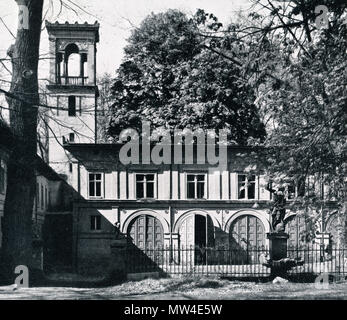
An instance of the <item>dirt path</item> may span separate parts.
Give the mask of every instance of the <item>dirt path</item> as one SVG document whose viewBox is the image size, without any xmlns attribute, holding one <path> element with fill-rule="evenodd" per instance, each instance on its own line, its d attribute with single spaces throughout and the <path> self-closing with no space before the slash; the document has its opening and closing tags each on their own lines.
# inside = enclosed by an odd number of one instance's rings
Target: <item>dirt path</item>
<svg viewBox="0 0 347 320">
<path fill-rule="evenodd" d="M 103 288 L 77 288 L 55 287 L 22 289 L 14 291 L 10 287 L 4 288 L 0 288 L 0 300 L 58 300 L 154 300 L 245 300 L 284 299 L 340 299 L 347 300 L 347 283 L 339 284 L 331 284 L 327 287 L 323 287 L 317 288 L 315 284 L 298 284 L 294 283 L 280 284 L 265 283 L 233 282 L 227 280 L 213 279 L 186 279 L 170 279 L 152 280 L 150 279 L 138 282 L 128 282 L 118 286 Z"/>
</svg>

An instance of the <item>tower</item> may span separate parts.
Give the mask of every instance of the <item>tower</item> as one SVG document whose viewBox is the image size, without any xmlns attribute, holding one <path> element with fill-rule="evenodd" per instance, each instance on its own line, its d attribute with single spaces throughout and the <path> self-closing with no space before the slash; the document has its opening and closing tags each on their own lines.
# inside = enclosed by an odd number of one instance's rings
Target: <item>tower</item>
<svg viewBox="0 0 347 320">
<path fill-rule="evenodd" d="M 49 163 L 58 173 L 69 177 L 73 167 L 71 156 L 62 148 L 65 143 L 96 143 L 96 114 L 98 93 L 98 89 L 96 83 L 96 46 L 99 41 L 99 23 L 91 24 L 86 23 L 82 24 L 77 23 L 71 24 L 67 22 L 63 24 L 45 22 L 49 37 L 49 50 L 50 58 L 49 83 L 47 87 L 49 105 L 54 107 L 49 112 Z"/>
</svg>

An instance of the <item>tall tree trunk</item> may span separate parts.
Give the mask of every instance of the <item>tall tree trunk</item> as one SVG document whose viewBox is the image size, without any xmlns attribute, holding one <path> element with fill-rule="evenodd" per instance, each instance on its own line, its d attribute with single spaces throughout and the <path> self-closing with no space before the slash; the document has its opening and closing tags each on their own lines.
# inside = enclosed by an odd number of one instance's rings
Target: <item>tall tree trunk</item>
<svg viewBox="0 0 347 320">
<path fill-rule="evenodd" d="M 8 167 L 8 184 L 4 211 L 3 232 L 3 257 L 5 264 L 7 279 L 12 282 L 16 276 L 13 271 L 17 265 L 25 265 L 30 269 L 32 265 L 32 216 L 34 200 L 36 192 L 36 181 L 34 164 L 37 150 L 37 110 L 35 106 L 39 104 L 38 83 L 38 73 L 39 51 L 42 20 L 43 0 L 15 0 L 21 9 L 22 4 L 27 7 L 29 12 L 28 29 L 18 28 L 15 44 L 10 47 L 8 53 L 12 60 L 12 81 L 10 94 L 7 98 L 10 109 L 10 125 L 17 140 L 11 154 Z"/>
</svg>

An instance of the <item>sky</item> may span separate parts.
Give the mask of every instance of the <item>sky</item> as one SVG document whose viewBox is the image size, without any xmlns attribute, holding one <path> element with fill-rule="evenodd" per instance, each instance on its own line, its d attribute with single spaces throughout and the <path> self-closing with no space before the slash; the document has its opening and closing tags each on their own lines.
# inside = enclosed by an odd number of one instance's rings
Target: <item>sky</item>
<svg viewBox="0 0 347 320">
<path fill-rule="evenodd" d="M 106 72 L 110 73 L 114 75 L 117 68 L 121 63 L 123 55 L 123 50 L 127 43 L 126 41 L 134 27 L 139 25 L 146 16 L 152 12 L 156 13 L 165 11 L 170 8 L 175 9 L 179 9 L 189 14 L 195 13 L 197 8 L 201 8 L 208 12 L 216 15 L 222 23 L 228 23 L 237 11 L 249 8 L 251 4 L 249 0 L 73 0 L 80 8 L 73 5 L 67 0 L 63 0 L 69 5 L 77 11 L 65 8 L 59 16 L 57 16 L 59 11 L 59 0 L 51 0 L 54 6 L 50 5 L 50 1 L 45 0 L 45 10 L 47 10 L 46 20 L 53 22 L 57 21 L 62 22 L 83 22 L 94 23 L 97 19 L 100 24 L 100 43 L 98 44 L 97 63 L 97 74 L 101 75 Z M 0 59 L 6 58 L 6 52 L 10 45 L 15 42 L 11 32 L 16 35 L 17 24 L 18 8 L 15 0 L 0 0 Z M 43 29 L 41 43 L 41 54 L 48 52 L 48 38 L 47 31 Z M 39 78 L 44 79 L 48 77 L 47 61 L 41 61 Z M 10 76 L 0 63 L 0 71 L 1 79 L 10 80 Z M 0 81 L 0 85 L 2 88 L 5 83 Z M 10 67 L 10 62 L 5 63 Z"/>
</svg>

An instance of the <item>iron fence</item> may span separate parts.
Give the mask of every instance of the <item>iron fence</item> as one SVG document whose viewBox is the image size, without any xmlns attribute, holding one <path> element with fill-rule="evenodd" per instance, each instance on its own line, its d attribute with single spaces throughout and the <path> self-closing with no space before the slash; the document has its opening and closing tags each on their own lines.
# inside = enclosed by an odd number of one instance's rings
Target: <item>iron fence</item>
<svg viewBox="0 0 347 320">
<path fill-rule="evenodd" d="M 287 256 L 290 258 L 303 261 L 303 265 L 292 268 L 288 273 L 291 274 L 315 274 L 313 275 L 328 274 L 337 277 L 347 278 L 347 248 L 331 247 L 327 249 L 326 247 L 317 245 L 312 246 L 288 247 L 287 252 Z"/>
<path fill-rule="evenodd" d="M 181 248 L 173 247 L 148 248 L 142 249 L 133 246 L 126 249 L 126 261 L 128 273 L 138 273 L 159 272 L 171 275 L 215 275 L 233 277 L 268 277 L 271 273 L 271 269 L 263 264 L 270 257 L 270 253 L 267 247 L 255 248 L 231 248 L 179 247 Z M 336 276 L 347 277 L 347 248 L 332 248 L 328 252 L 325 248 L 318 246 L 295 247 L 294 248 L 288 247 L 287 252 L 287 257 L 297 261 L 303 261 L 302 265 L 291 269 L 287 274 L 294 275 L 308 274 L 315 275 L 319 275 L 323 273 L 327 273 Z"/>
</svg>

